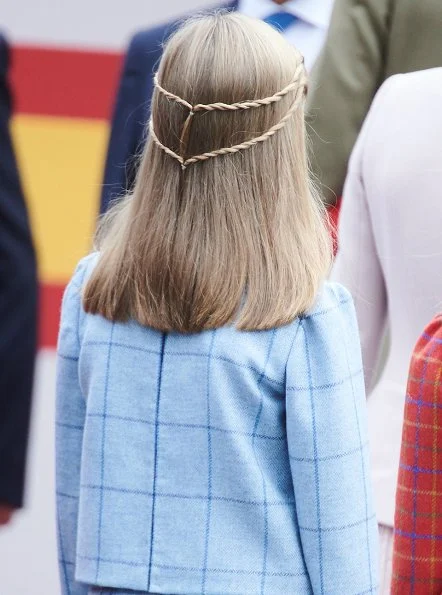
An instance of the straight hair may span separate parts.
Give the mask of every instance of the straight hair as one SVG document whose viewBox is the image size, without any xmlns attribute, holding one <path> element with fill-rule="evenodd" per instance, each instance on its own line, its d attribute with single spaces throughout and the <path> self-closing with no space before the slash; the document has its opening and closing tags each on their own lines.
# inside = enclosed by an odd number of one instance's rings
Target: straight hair
<svg viewBox="0 0 442 595">
<path fill-rule="evenodd" d="M 306 81 L 301 55 L 267 24 L 235 13 L 219 12 L 187 21 L 167 43 L 160 64 L 151 109 L 151 132 L 143 153 L 133 191 L 117 203 L 101 221 L 95 241 L 101 256 L 85 288 L 83 299 L 85 310 L 113 321 L 133 320 L 158 330 L 190 333 L 234 324 L 240 330 L 263 330 L 285 325 L 308 310 L 328 272 L 332 253 L 325 211 L 310 182 L 307 163 L 304 106 Z M 188 107 L 215 103 L 228 106 L 224 109 L 193 109 Z M 231 109 L 232 104 L 255 103 L 255 107 Z M 261 105 L 258 100 L 279 97 Z M 277 94 L 289 85 L 290 91 Z"/>
</svg>

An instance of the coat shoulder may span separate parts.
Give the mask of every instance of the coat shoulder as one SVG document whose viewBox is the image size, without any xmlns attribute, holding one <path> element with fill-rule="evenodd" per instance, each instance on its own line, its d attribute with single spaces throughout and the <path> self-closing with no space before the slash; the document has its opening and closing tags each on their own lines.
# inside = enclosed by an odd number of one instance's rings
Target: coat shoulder
<svg viewBox="0 0 442 595">
<path fill-rule="evenodd" d="M 179 21 L 171 21 L 171 22 L 137 32 L 132 38 L 129 44 L 126 57 L 127 66 L 132 70 L 140 71 L 144 71 L 158 61 L 163 49 L 165 43 L 179 25 Z"/>
</svg>

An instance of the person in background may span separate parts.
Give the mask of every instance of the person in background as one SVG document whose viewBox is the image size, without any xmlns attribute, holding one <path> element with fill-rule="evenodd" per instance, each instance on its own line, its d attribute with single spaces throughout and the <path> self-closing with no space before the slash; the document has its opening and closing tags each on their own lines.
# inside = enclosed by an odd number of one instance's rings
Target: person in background
<svg viewBox="0 0 442 595">
<path fill-rule="evenodd" d="M 442 525 L 442 315 L 435 317 L 422 334 L 414 350 L 409 371 L 405 408 L 399 473 L 396 496 L 393 572 L 391 591 L 392 595 L 440 595 L 442 591 L 442 564 L 441 547 Z"/>
<path fill-rule="evenodd" d="M 442 66 L 442 1 L 436 0 L 336 0 L 326 41 L 312 73 L 307 109 L 309 117 L 311 144 L 311 157 L 314 174 L 320 183 L 323 196 L 328 204 L 333 205 L 341 197 L 350 154 L 374 96 L 384 80 L 392 75 Z"/>
<path fill-rule="evenodd" d="M 148 120 L 153 89 L 153 77 L 162 53 L 163 43 L 179 24 L 180 20 L 143 31 L 136 34 L 129 45 L 118 90 L 111 126 L 111 132 L 105 169 L 100 209 L 101 213 L 105 212 L 113 198 L 119 197 L 133 186 L 138 156 L 142 150 L 145 140 L 145 124 Z M 334 0 L 235 0 L 219 6 L 230 11 L 237 11 L 247 16 L 262 19 L 279 29 L 289 42 L 296 45 L 303 55 L 308 69 L 313 65 L 325 38 Z"/>
<path fill-rule="evenodd" d="M 149 136 L 133 191 L 103 219 L 96 252 L 82 260 L 64 296 L 58 351 L 57 392 L 57 488 L 60 564 L 63 593 L 157 593 L 228 594 L 314 594 L 353 595 L 377 592 L 377 528 L 369 475 L 365 393 L 356 317 L 351 297 L 343 287 L 326 281 L 331 259 L 331 245 L 322 204 L 310 189 L 305 142 L 304 106 L 307 82 L 302 56 L 279 33 L 263 22 L 234 13 L 215 14 L 190 21 L 169 40 L 156 76 Z"/>
<path fill-rule="evenodd" d="M 36 346 L 37 312 L 37 281 L 36 262 L 24 198 L 10 135 L 11 101 L 7 78 L 9 62 L 9 53 L 6 39 L 0 34 L 0 526 L 8 523 L 14 511 L 22 506 L 23 502 L 25 469 Z"/>
<path fill-rule="evenodd" d="M 367 392 L 371 455 L 377 514 L 381 533 L 381 580 L 385 593 L 389 592 L 393 538 L 395 495 L 399 462 L 404 402 L 410 357 L 414 346 L 425 325 L 439 311 L 442 292 L 442 275 L 437 274 L 442 266 L 441 232 L 442 226 L 441 192 L 442 180 L 440 141 L 442 137 L 442 68 L 391 77 L 381 88 L 374 101 L 352 155 L 343 196 L 338 238 L 339 249 L 331 277 L 349 289 L 355 301 L 360 331 Z M 382 349 L 387 319 L 389 324 L 390 342 L 387 358 L 379 380 L 376 385 L 378 362 Z"/>
</svg>

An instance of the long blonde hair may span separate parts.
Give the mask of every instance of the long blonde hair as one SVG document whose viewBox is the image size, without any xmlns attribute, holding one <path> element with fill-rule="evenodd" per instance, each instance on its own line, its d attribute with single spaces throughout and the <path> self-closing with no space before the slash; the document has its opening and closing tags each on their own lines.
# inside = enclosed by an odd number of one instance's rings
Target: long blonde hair
<svg viewBox="0 0 442 595">
<path fill-rule="evenodd" d="M 313 192 L 308 175 L 303 107 L 306 83 L 301 55 L 267 24 L 233 13 L 217 13 L 188 21 L 167 43 L 159 68 L 152 104 L 151 131 L 142 158 L 133 192 L 116 205 L 104 219 L 96 237 L 101 256 L 84 292 L 84 310 L 119 322 L 132 318 L 140 323 L 164 331 L 195 332 L 234 323 L 240 330 L 268 329 L 288 323 L 310 307 L 331 263 L 331 246 L 322 204 Z"/>
</svg>

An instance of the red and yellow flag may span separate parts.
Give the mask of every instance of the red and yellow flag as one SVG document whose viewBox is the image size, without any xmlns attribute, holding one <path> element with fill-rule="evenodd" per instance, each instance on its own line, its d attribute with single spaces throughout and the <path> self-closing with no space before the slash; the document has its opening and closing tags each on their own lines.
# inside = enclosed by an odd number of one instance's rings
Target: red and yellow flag
<svg viewBox="0 0 442 595">
<path fill-rule="evenodd" d="M 11 84 L 14 97 L 14 116 L 12 128 L 18 162 L 29 210 L 38 258 L 41 289 L 40 343 L 41 347 L 54 347 L 56 343 L 61 299 L 64 288 L 78 260 L 90 250 L 92 236 L 99 208 L 100 189 L 109 130 L 109 124 L 122 58 L 121 53 L 83 51 L 15 45 L 12 50 Z"/>
</svg>

